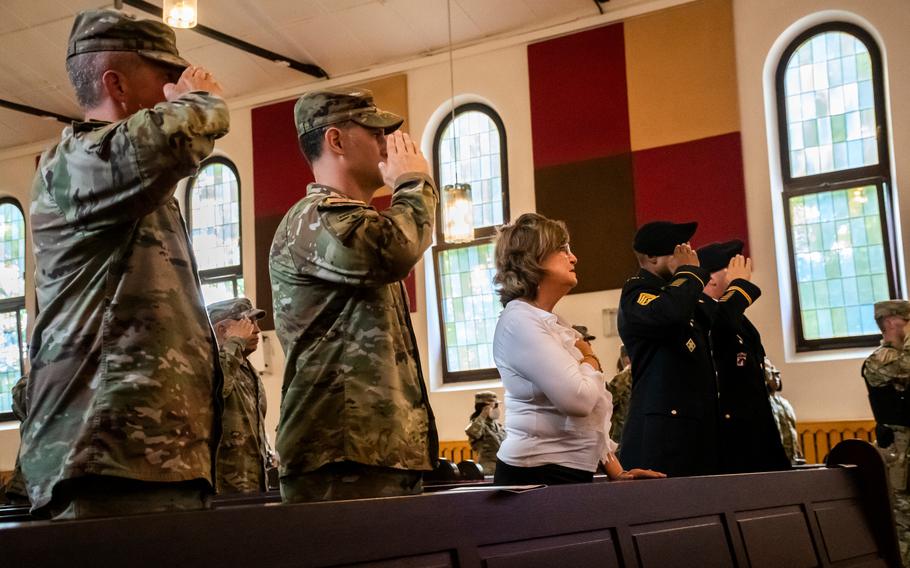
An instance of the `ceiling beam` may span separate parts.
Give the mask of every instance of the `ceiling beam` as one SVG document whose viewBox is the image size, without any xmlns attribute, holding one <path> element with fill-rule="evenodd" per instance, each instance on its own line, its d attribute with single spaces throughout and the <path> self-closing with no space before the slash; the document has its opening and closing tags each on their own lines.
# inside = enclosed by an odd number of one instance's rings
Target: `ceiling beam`
<svg viewBox="0 0 910 568">
<path fill-rule="evenodd" d="M 52 118 L 64 124 L 69 124 L 80 119 L 68 116 L 26 105 L 2 99 L 0 99 L 0 107 L 44 118 Z"/>
<path fill-rule="evenodd" d="M 314 64 L 300 62 L 293 59 L 258 46 L 206 26 L 199 24 L 190 30 L 230 46 L 263 58 L 268 59 L 276 63 L 318 78 L 328 79 L 329 75 L 320 67 Z M 162 8 L 143 0 L 122 0 L 123 4 L 128 5 L 160 18 L 162 14 Z"/>
</svg>

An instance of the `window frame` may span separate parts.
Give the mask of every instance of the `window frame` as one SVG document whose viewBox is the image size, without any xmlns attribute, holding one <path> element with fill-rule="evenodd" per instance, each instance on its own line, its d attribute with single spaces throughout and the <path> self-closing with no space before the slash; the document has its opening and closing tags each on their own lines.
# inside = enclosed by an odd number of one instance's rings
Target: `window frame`
<svg viewBox="0 0 910 568">
<path fill-rule="evenodd" d="M 495 367 L 465 371 L 450 371 L 448 367 L 447 347 L 443 306 L 445 299 L 442 295 L 440 257 L 442 252 L 486 244 L 494 241 L 499 225 L 475 229 L 475 239 L 468 243 L 446 243 L 443 235 L 444 225 L 442 217 L 443 205 L 443 186 L 439 187 L 440 198 L 436 213 L 436 243 L 432 248 L 432 254 L 437 304 L 438 331 L 440 339 L 442 363 L 442 384 L 455 384 L 486 380 L 500 380 L 499 374 Z M 468 102 L 455 107 L 454 117 L 467 112 L 474 111 L 481 112 L 491 119 L 498 130 L 500 141 L 500 166 L 503 224 L 508 223 L 510 218 L 508 165 L 506 129 L 502 120 L 498 113 L 487 104 L 476 102 Z M 434 135 L 432 149 L 433 170 L 440 184 L 439 147 L 443 134 L 452 121 L 453 113 L 448 111 L 437 127 Z"/>
<path fill-rule="evenodd" d="M 243 232 L 242 189 L 241 179 L 236 165 L 227 157 L 218 155 L 209 157 L 202 161 L 196 174 L 191 177 L 187 183 L 185 194 L 185 204 L 187 231 L 190 245 L 195 257 L 196 253 L 193 241 L 192 199 L 199 173 L 206 167 L 216 164 L 221 164 L 229 168 L 237 179 L 238 233 L 239 253 L 237 265 L 202 270 L 198 270 L 199 280 L 201 286 L 229 281 L 231 282 L 235 298 L 239 296 L 238 281 L 243 278 Z"/>
<path fill-rule="evenodd" d="M 890 298 L 896 298 L 899 288 L 896 249 L 896 237 L 891 178 L 883 65 L 880 48 L 871 34 L 858 25 L 841 21 L 831 21 L 812 26 L 796 36 L 782 53 L 775 74 L 778 137 L 781 165 L 782 190 L 781 194 L 787 239 L 791 302 L 796 336 L 796 352 L 808 352 L 879 345 L 880 334 L 872 334 L 820 339 L 805 339 L 799 295 L 789 200 L 794 197 L 871 185 L 875 185 L 881 219 L 882 240 Z M 811 38 L 828 32 L 840 32 L 848 34 L 864 44 L 870 56 L 877 143 L 879 162 L 875 164 L 797 177 L 792 176 L 790 157 L 790 146 L 785 84 L 787 67 L 796 50 Z"/>
<path fill-rule="evenodd" d="M 20 377 L 24 374 L 27 367 L 27 363 L 28 355 L 25 351 L 22 339 L 26 334 L 27 330 L 23 328 L 23 321 L 21 315 L 22 311 L 26 310 L 25 299 L 25 277 L 24 273 L 22 277 L 23 287 L 23 295 L 15 297 L 0 299 L 0 314 L 11 313 L 15 313 L 17 325 L 17 337 L 20 366 Z M 10 204 L 16 207 L 22 217 L 24 230 L 24 238 L 27 241 L 28 236 L 27 223 L 23 208 L 18 200 L 13 197 L 8 196 L 0 197 L 0 205 Z M 15 421 L 16 418 L 12 411 L 4 412 L 0 410 L 0 422 Z M 28 254 L 26 250 L 26 263 Z"/>
</svg>

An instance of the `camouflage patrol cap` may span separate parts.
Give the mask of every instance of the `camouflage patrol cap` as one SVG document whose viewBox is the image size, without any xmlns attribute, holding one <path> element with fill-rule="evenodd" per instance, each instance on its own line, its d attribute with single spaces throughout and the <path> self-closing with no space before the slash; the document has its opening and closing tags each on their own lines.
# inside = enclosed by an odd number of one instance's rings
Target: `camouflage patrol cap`
<svg viewBox="0 0 910 568">
<path fill-rule="evenodd" d="M 67 51 L 67 59 L 78 54 L 94 52 L 125 51 L 135 52 L 146 58 L 182 69 L 188 67 L 190 63 L 179 55 L 176 45 L 176 37 L 174 31 L 162 22 L 149 19 L 138 20 L 132 16 L 116 10 L 108 9 L 82 11 L 76 16 L 70 35 Z"/>
<path fill-rule="evenodd" d="M 251 301 L 244 297 L 238 297 L 209 304 L 206 308 L 210 321 L 213 325 L 221 321 L 228 319 L 236 320 L 247 318 L 254 320 L 260 319 L 265 316 L 266 312 L 260 309 L 253 308 Z"/>
<path fill-rule="evenodd" d="M 637 252 L 651 256 L 662 256 L 672 254 L 677 245 L 688 242 L 697 229 L 698 222 L 676 223 L 665 221 L 654 221 L 641 226 L 636 233 L 633 243 L 633 249 Z"/>
<path fill-rule="evenodd" d="M 294 114 L 298 137 L 328 125 L 341 123 L 349 120 L 366 127 L 382 128 L 385 134 L 390 134 L 400 127 L 404 119 L 396 114 L 378 109 L 374 104 L 372 92 L 366 89 L 347 89 L 312 91 L 300 97 L 295 105 Z"/>
<path fill-rule="evenodd" d="M 492 391 L 482 391 L 475 394 L 475 404 L 484 404 L 493 403 L 497 402 L 497 394 Z"/>
<path fill-rule="evenodd" d="M 897 316 L 906 319 L 910 319 L 910 301 L 904 300 L 888 300 L 874 303 L 874 317 L 876 321 L 890 316 Z"/>
<path fill-rule="evenodd" d="M 590 334 L 587 327 L 582 325 L 573 325 L 572 328 L 581 334 L 584 340 L 589 342 L 594 340 L 597 337 L 591 334 Z"/>
</svg>

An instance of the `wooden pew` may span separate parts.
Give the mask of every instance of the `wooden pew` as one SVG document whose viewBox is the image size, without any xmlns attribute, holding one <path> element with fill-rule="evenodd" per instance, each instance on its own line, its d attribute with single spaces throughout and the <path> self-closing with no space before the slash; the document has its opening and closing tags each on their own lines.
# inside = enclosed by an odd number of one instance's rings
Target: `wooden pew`
<svg viewBox="0 0 910 568">
<path fill-rule="evenodd" d="M 421 496 L 296 505 L 254 504 L 226 506 L 209 511 L 65 522 L 0 523 L 0 559 L 4 566 L 131 566 L 255 566 L 484 567 L 493 568 L 619 566 L 672 568 L 678 566 L 898 566 L 899 556 L 891 515 L 883 464 L 876 450 L 861 441 L 845 441 L 831 452 L 831 466 L 784 472 L 556 486 L 516 493 L 492 487 L 473 492 L 442 492 Z"/>
</svg>

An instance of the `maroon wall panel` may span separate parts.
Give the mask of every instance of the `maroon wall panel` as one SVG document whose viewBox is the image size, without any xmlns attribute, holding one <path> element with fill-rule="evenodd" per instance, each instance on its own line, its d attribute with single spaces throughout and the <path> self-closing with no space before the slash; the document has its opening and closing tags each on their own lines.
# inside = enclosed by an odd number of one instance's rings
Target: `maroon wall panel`
<svg viewBox="0 0 910 568">
<path fill-rule="evenodd" d="M 268 266 L 271 243 L 278 225 L 290 207 L 305 195 L 306 187 L 314 178 L 309 166 L 299 150 L 293 115 L 294 100 L 251 109 L 252 125 L 255 234 L 255 242 L 257 306 L 267 311 L 267 316 L 259 323 L 262 329 L 275 329 L 272 314 L 272 298 Z"/>
<path fill-rule="evenodd" d="M 693 244 L 699 246 L 715 241 L 739 238 L 748 244 L 748 233 L 740 133 L 736 132 L 633 153 L 636 217 L 639 225 L 652 220 L 699 221 L 699 227 L 693 239 Z"/>
<path fill-rule="evenodd" d="M 622 23 L 604 27 L 538 43 L 528 46 L 529 81 L 534 164 L 536 168 L 581 161 L 630 152 L 630 142 L 625 59 Z"/>
</svg>

